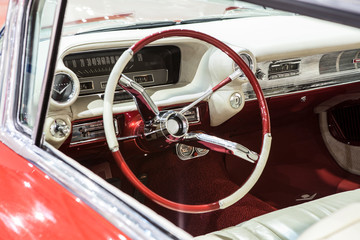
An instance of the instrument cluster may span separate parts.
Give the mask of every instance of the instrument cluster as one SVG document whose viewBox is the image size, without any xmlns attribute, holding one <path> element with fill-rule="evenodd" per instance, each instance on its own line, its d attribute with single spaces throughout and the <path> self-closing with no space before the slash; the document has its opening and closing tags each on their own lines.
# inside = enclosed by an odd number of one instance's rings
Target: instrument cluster
<svg viewBox="0 0 360 240">
<path fill-rule="evenodd" d="M 121 55 L 127 49 L 112 49 L 108 50 L 100 50 L 76 53 L 69 54 L 63 58 L 63 64 L 62 68 L 58 70 L 55 76 L 52 95 L 52 101 L 53 105 L 62 106 L 70 105 L 79 96 L 98 94 L 102 95 L 104 94 L 108 78 L 114 65 Z M 134 55 L 125 68 L 123 74 L 145 87 L 151 87 L 177 83 L 179 81 L 181 54 L 180 49 L 175 46 L 154 46 L 144 48 Z M 121 100 L 130 99 L 129 95 L 117 87 L 117 101 Z"/>
</svg>

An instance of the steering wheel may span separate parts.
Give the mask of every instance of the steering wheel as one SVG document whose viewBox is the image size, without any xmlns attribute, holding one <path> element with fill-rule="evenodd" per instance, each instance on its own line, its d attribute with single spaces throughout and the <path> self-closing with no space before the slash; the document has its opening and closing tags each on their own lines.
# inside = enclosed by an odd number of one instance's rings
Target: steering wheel
<svg viewBox="0 0 360 240">
<path fill-rule="evenodd" d="M 192 213 L 204 213 L 227 208 L 239 200 L 250 191 L 260 176 L 267 161 L 271 145 L 270 121 L 267 104 L 259 84 L 251 70 L 243 60 L 229 47 L 220 41 L 206 34 L 190 30 L 180 29 L 182 30 L 167 30 L 153 34 L 137 42 L 123 53 L 114 66 L 106 86 L 104 101 L 104 110 L 103 114 L 105 133 L 109 149 L 111 150 L 114 158 L 124 174 L 133 185 L 141 192 L 150 199 L 167 208 L 181 212 Z M 147 136 L 153 135 L 161 139 L 168 144 L 184 142 L 192 142 L 214 151 L 221 152 L 239 157 L 255 164 L 253 171 L 248 179 L 240 188 L 230 195 L 216 202 L 198 205 L 191 205 L 174 202 L 164 198 L 155 193 L 140 182 L 127 165 L 119 150 L 119 146 L 115 133 L 113 122 L 113 114 L 112 110 L 114 94 L 116 88 L 118 84 L 124 89 L 132 95 L 143 120 L 146 132 L 141 133 Z M 218 84 L 207 91 L 199 98 L 178 112 L 172 111 L 171 110 L 160 113 L 157 107 L 145 90 L 141 85 L 122 74 L 125 67 L 135 53 L 148 44 L 159 39 L 174 36 L 195 38 L 209 43 L 218 48 L 226 54 L 239 66 L 241 70 L 237 70 Z M 211 94 L 240 76 L 243 72 L 253 87 L 257 97 L 262 119 L 262 145 L 260 155 L 237 143 L 203 133 L 195 132 L 188 132 L 189 124 L 184 114 L 188 110 L 211 95 Z"/>
</svg>

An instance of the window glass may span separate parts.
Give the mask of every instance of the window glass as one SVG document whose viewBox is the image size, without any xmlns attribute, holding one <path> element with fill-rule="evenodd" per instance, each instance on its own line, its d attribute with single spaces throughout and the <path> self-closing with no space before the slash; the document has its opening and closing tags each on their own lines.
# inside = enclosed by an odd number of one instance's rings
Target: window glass
<svg viewBox="0 0 360 240">
<path fill-rule="evenodd" d="M 290 13 L 284 12 L 245 2 L 230 0 L 190 0 L 186 1 L 170 0 L 153 1 L 143 0 L 103 0 L 101 1 L 69 1 L 67 6 L 63 29 L 63 35 L 79 34 L 89 32 L 98 31 L 134 29 L 140 29 L 146 26 L 148 28 L 152 26 L 156 27 L 175 24 L 189 24 L 204 21 L 239 18 L 275 15 L 293 15 Z"/>
<path fill-rule="evenodd" d="M 46 65 L 49 48 L 50 37 L 56 9 L 57 1 L 53 0 L 46 0 L 44 1 L 36 2 L 32 7 L 30 15 L 29 27 L 26 38 L 26 57 L 24 65 L 24 76 L 21 90 L 21 101 L 19 118 L 21 123 L 31 128 L 33 127 L 36 120 L 39 98 L 44 79 L 45 67 Z"/>
</svg>

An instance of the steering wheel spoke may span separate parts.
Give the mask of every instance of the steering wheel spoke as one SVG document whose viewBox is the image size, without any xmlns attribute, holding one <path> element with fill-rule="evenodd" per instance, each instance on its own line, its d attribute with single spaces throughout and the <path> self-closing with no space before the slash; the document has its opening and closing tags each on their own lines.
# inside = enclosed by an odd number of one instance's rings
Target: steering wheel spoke
<svg viewBox="0 0 360 240">
<path fill-rule="evenodd" d="M 188 105 L 181 109 L 180 113 L 183 114 L 190 109 L 195 106 L 202 101 L 207 98 L 212 94 L 235 79 L 242 75 L 244 73 L 239 69 L 235 71 L 222 81 L 212 88 L 208 90 L 202 95 L 197 99 Z"/>
<path fill-rule="evenodd" d="M 144 122 L 145 123 L 146 123 L 153 120 L 153 119 L 159 115 L 159 111 L 157 107 L 150 97 L 147 93 L 144 87 L 143 87 L 135 81 L 134 81 L 128 77 L 126 75 L 122 74 L 118 82 L 118 83 L 121 87 L 132 95 L 136 103 L 138 109 Z"/>
<path fill-rule="evenodd" d="M 183 141 L 188 142 L 194 141 L 201 146 L 214 151 L 236 156 L 249 162 L 254 163 L 259 159 L 259 154 L 255 152 L 250 150 L 241 144 L 237 143 L 217 137 L 210 135 L 202 133 L 189 133 L 184 137 Z"/>
</svg>

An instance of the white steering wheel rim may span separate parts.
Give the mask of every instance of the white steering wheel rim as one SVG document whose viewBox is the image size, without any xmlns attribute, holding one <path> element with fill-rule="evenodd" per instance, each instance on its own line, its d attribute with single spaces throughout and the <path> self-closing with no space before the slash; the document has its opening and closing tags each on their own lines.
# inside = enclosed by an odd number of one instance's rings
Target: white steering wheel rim
<svg viewBox="0 0 360 240">
<path fill-rule="evenodd" d="M 225 209 L 241 199 L 242 197 L 246 195 L 255 184 L 259 178 L 267 162 L 270 150 L 272 137 L 270 131 L 270 124 L 265 132 L 264 127 L 264 114 L 268 116 L 268 111 L 265 99 L 261 91 L 261 98 L 258 105 L 265 104 L 265 107 L 261 108 L 261 113 L 263 120 L 263 142 L 259 158 L 253 171 L 245 183 L 236 191 L 230 195 L 220 200 L 215 204 L 219 206 L 206 209 L 206 207 L 197 209 L 187 208 L 187 206 L 197 206 L 195 205 L 176 204 L 181 207 L 173 207 L 151 197 L 155 194 L 133 176 L 133 183 L 138 187 L 145 189 L 143 193 L 159 204 L 171 209 L 178 211 L 192 213 L 210 212 L 219 209 Z M 109 77 L 105 91 L 104 102 L 104 112 L 103 114 L 106 139 L 110 150 L 113 152 L 114 157 L 116 156 L 121 159 L 122 163 L 117 163 L 123 167 L 128 168 L 121 155 L 113 124 L 113 111 L 112 111 L 114 95 L 118 82 L 125 67 L 132 57 L 134 53 L 133 50 L 134 46 L 139 47 L 135 44 L 123 53 L 116 63 Z M 173 30 L 176 33 L 179 31 L 183 33 L 194 33 L 199 34 L 207 39 L 210 38 L 212 42 L 215 40 L 219 43 L 224 44 L 217 40 L 207 35 L 189 30 Z M 149 40 L 145 38 L 144 45 L 155 40 Z M 146 193 L 146 190 L 151 191 L 151 195 Z M 245 74 L 249 79 L 248 72 L 244 71 Z M 205 205 L 208 206 L 213 205 L 214 203 Z M 156 35 L 162 33 L 157 33 L 149 37 Z M 250 81 L 254 88 L 254 83 Z M 227 51 L 233 51 L 231 48 Z M 247 69 L 249 67 L 244 63 Z M 174 203 L 168 200 L 167 200 L 169 203 Z M 172 30 L 168 30 L 167 32 L 171 32 Z M 159 196 L 161 201 L 163 198 Z M 259 85 L 255 87 L 259 88 Z M 264 101 L 261 104 L 260 101 Z M 214 45 L 211 41 L 210 43 Z"/>
</svg>

